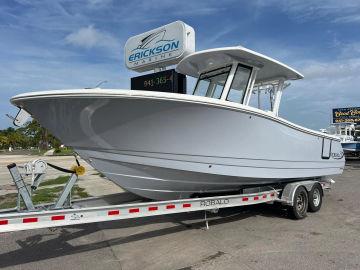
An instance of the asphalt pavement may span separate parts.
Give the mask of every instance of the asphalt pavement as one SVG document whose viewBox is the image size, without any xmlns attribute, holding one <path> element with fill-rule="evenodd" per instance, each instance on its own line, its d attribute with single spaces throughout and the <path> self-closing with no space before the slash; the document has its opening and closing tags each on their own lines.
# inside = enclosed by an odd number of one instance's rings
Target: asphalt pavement
<svg viewBox="0 0 360 270">
<path fill-rule="evenodd" d="M 83 225 L 59 228 L 54 230 L 46 229 L 0 234 L 0 269 L 87 269 L 173 269 L 177 270 L 204 269 L 277 269 L 360 269 L 360 161 L 355 161 L 348 164 L 342 176 L 335 178 L 336 184 L 330 192 L 326 192 L 322 208 L 318 213 L 309 213 L 307 218 L 300 220 L 289 219 L 285 210 L 269 205 L 260 205 L 244 208 L 240 207 L 222 210 L 217 214 L 210 215 L 209 230 L 204 229 L 203 213 L 199 212 Z"/>
</svg>

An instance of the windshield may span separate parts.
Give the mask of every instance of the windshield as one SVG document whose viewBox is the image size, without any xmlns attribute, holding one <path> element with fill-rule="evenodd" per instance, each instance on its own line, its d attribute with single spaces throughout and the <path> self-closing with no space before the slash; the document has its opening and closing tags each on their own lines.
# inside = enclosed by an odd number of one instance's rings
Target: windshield
<svg viewBox="0 0 360 270">
<path fill-rule="evenodd" d="M 227 67 L 221 68 L 204 73 L 201 74 L 195 87 L 193 95 L 200 96 L 215 98 L 219 99 L 220 98 L 230 71 L 231 67 L 229 66 Z"/>
<path fill-rule="evenodd" d="M 242 103 L 250 77 L 251 72 L 251 68 L 244 66 L 239 64 L 237 67 L 232 84 L 231 85 L 227 98 L 228 101 L 236 102 L 238 103 Z"/>
</svg>

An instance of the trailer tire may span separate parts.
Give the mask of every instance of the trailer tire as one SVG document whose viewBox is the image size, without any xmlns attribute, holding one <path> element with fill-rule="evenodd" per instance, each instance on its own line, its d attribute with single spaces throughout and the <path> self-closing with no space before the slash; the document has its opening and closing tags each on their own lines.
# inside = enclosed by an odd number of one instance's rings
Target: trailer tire
<svg viewBox="0 0 360 270">
<path fill-rule="evenodd" d="M 309 195 L 309 200 L 308 211 L 311 212 L 315 212 L 319 211 L 322 205 L 323 197 L 323 192 L 322 187 L 319 183 L 315 183 L 312 188 L 308 195 Z"/>
<path fill-rule="evenodd" d="M 299 186 L 296 190 L 294 194 L 293 201 L 293 205 L 289 208 L 289 212 L 291 216 L 295 219 L 302 219 L 306 217 L 307 216 L 308 204 L 308 193 L 304 187 L 303 186 Z"/>
</svg>

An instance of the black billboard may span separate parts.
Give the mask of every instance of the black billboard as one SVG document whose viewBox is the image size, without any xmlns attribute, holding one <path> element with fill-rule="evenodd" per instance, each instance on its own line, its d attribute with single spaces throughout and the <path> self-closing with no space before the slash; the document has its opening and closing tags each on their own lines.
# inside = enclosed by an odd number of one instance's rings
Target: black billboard
<svg viewBox="0 0 360 270">
<path fill-rule="evenodd" d="M 179 93 L 186 94 L 186 76 L 182 74 L 178 73 L 173 69 L 167 70 L 131 78 L 131 90 L 140 90 L 155 91 L 164 92 Z"/>
<path fill-rule="evenodd" d="M 333 109 L 333 122 L 336 123 L 349 122 L 354 123 L 358 125 L 360 125 L 360 107 L 352 107 L 348 108 L 337 108 Z"/>
</svg>

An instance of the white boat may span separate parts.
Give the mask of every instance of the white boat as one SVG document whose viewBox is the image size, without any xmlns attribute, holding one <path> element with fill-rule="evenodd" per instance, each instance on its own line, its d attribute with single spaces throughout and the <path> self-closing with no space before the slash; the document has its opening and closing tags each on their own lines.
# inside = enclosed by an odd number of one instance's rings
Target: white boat
<svg viewBox="0 0 360 270">
<path fill-rule="evenodd" d="M 355 127 L 355 124 L 350 122 L 344 122 L 340 123 L 333 123 L 330 127 L 328 133 L 334 135 L 340 139 L 341 140 L 341 144 L 346 155 L 360 155 L 360 141 L 359 141 L 357 136 L 356 135 L 357 131 Z"/>
<path fill-rule="evenodd" d="M 86 89 L 34 92 L 17 95 L 10 100 L 13 104 L 27 111 L 53 134 L 59 138 L 65 145 L 73 147 L 78 154 L 95 168 L 121 187 L 131 192 L 147 198 L 159 200 L 194 197 L 212 193 L 223 193 L 240 192 L 244 187 L 281 183 L 341 174 L 344 167 L 343 152 L 339 138 L 302 127 L 279 117 L 278 113 L 283 89 L 287 86 L 286 81 L 304 78 L 299 72 L 271 58 L 242 47 L 227 47 L 196 52 L 184 58 L 177 66 L 177 72 L 198 78 L 194 91 L 189 95 L 170 93 L 112 89 Z M 251 106 L 255 102 L 261 103 L 260 92 L 265 92 L 271 95 L 271 105 L 268 111 Z"/>
</svg>

